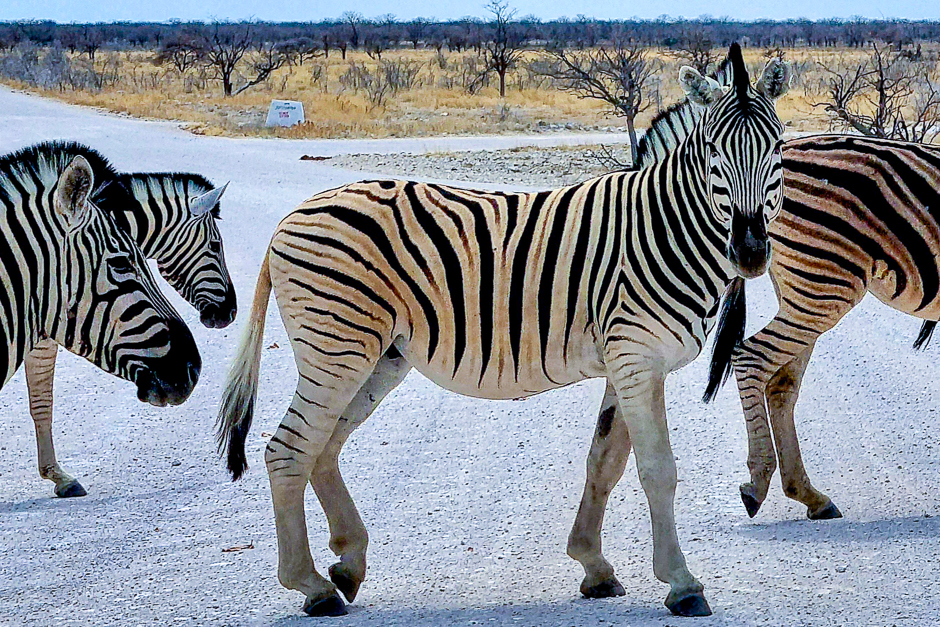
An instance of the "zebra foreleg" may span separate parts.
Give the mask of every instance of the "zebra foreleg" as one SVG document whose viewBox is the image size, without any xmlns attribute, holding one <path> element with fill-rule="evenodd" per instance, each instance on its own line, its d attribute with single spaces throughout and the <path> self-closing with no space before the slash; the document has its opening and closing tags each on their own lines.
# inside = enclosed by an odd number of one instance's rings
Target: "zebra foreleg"
<svg viewBox="0 0 940 627">
<path fill-rule="evenodd" d="M 620 409 L 616 392 L 612 385 L 608 384 L 599 415 L 587 462 L 586 483 L 576 518 L 568 539 L 567 552 L 569 556 L 580 562 L 586 574 L 580 586 L 581 593 L 587 598 L 600 598 L 625 595 L 625 590 L 615 576 L 613 568 L 602 554 L 601 532 L 607 503 L 610 493 L 622 476 L 627 462 L 630 450 L 630 439 Z"/>
<path fill-rule="evenodd" d="M 649 503 L 653 540 L 653 570 L 656 577 L 672 587 L 664 603 L 673 614 L 684 616 L 709 616 L 711 612 L 703 593 L 704 587 L 689 571 L 678 541 L 674 513 L 674 503 L 677 478 L 675 459 L 670 445 L 665 412 L 664 387 L 665 375 L 655 371 L 642 362 L 633 362 L 627 357 L 619 357 L 615 356 L 607 360 L 611 380 L 617 392 L 626 426 L 636 455 L 639 478 Z"/>
<path fill-rule="evenodd" d="M 350 603 L 354 600 L 366 573 L 366 555 L 368 543 L 368 534 L 355 505 L 345 485 L 338 466 L 338 459 L 343 446 L 353 431 L 367 419 L 388 393 L 400 384 L 412 366 L 392 347 L 379 361 L 372 374 L 344 411 L 326 447 L 317 460 L 310 482 L 327 517 L 330 530 L 330 549 L 341 559 L 329 568 L 330 578 Z"/>
<path fill-rule="evenodd" d="M 803 377 L 812 355 L 813 346 L 809 346 L 803 353 L 781 368 L 767 384 L 766 397 L 779 461 L 784 492 L 790 498 L 798 501 L 807 506 L 807 517 L 813 520 L 839 518 L 843 515 L 828 496 L 820 492 L 813 487 L 804 467 L 794 421 L 794 411 Z"/>
<path fill-rule="evenodd" d="M 26 355 L 24 362 L 28 390 L 30 411 L 35 427 L 40 477 L 55 482 L 54 494 L 58 497 L 81 497 L 87 494 L 82 485 L 62 469 L 57 461 L 54 447 L 52 427 L 53 413 L 53 388 L 55 367 L 58 345 L 50 340 L 43 340 L 35 345 L 33 349 Z"/>
</svg>

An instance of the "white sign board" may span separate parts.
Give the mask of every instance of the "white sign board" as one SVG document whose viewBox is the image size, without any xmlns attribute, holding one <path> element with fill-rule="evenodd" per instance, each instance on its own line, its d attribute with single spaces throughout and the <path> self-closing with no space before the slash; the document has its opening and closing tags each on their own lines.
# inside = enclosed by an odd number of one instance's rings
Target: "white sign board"
<svg viewBox="0 0 940 627">
<path fill-rule="evenodd" d="M 283 126 L 288 127 L 305 121 L 303 106 L 301 102 L 296 101 L 276 100 L 272 100 L 267 117 L 265 126 Z"/>
</svg>

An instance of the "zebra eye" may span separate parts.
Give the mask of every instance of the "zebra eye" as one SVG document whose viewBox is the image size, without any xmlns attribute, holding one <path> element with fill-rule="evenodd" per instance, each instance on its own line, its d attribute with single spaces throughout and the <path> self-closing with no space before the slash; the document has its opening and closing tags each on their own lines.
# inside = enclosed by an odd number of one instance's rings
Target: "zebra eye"
<svg viewBox="0 0 940 627">
<path fill-rule="evenodd" d="M 106 262 L 113 275 L 119 277 L 122 275 L 136 275 L 136 272 L 128 254 L 116 254 L 108 258 Z"/>
<path fill-rule="evenodd" d="M 210 251 L 214 253 L 219 253 L 221 250 L 221 242 L 214 240 L 209 242 L 208 246 Z"/>
</svg>

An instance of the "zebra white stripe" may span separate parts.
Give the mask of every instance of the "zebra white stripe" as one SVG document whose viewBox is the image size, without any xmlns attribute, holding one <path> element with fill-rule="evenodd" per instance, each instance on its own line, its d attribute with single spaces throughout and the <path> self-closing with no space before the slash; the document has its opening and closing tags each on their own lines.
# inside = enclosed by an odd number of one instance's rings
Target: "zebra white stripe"
<svg viewBox="0 0 940 627">
<path fill-rule="evenodd" d="M 265 452 L 275 509 L 281 584 L 306 594 L 305 612 L 315 616 L 345 613 L 338 589 L 351 601 L 365 577 L 367 534 L 337 468 L 342 444 L 413 367 L 447 389 L 483 398 L 523 397 L 592 377 L 609 378 L 600 420 L 616 425 L 604 433 L 624 452 L 635 447 L 640 479 L 649 500 L 653 526 L 655 575 L 672 586 L 665 603 L 676 615 L 710 614 L 701 583 L 690 574 L 678 543 L 673 515 L 676 469 L 666 430 L 663 387 L 666 374 L 692 360 L 700 351 L 723 292 L 733 276 L 761 273 L 767 264 L 766 223 L 780 207 L 780 124 L 772 102 L 787 89 L 787 81 L 769 83 L 759 92 L 750 87 L 738 46 L 730 51 L 743 69 L 731 94 L 687 67 L 679 75 L 684 89 L 708 109 L 690 138 L 657 167 L 637 173 L 616 173 L 570 187 L 532 194 L 482 193 L 435 185 L 391 181 L 365 182 L 318 194 L 285 218 L 275 232 L 260 275 L 248 327 L 222 399 L 219 444 L 228 447 L 228 463 L 235 479 L 245 470 L 244 446 L 256 395 L 265 312 L 272 287 L 290 337 L 300 375 L 293 403 Z M 624 593 L 596 543 L 588 542 L 588 527 L 601 525 L 578 514 L 583 535 L 572 534 L 568 552 L 586 568 L 582 591 L 590 597 Z M 314 568 L 307 541 L 302 495 L 309 480 L 329 519 L 332 549 L 341 557 L 324 579 Z"/>
<path fill-rule="evenodd" d="M 183 403 L 197 382 L 201 363 L 192 335 L 156 286 L 140 250 L 112 220 L 89 200 L 94 182 L 93 170 L 85 158 L 69 154 L 51 144 L 0 157 L 0 265 L 5 279 L 0 294 L 0 371 L 6 383 L 35 344 L 48 338 L 95 363 L 104 370 L 136 383 L 139 398 L 157 405 Z"/>
<path fill-rule="evenodd" d="M 101 154 L 83 145 L 69 142 L 40 144 L 34 147 L 35 151 L 54 150 L 63 155 L 82 156 L 92 166 L 96 187 L 91 200 L 115 220 L 117 225 L 131 236 L 146 257 L 157 261 L 161 273 L 176 290 L 200 311 L 203 324 L 211 328 L 223 328 L 232 322 L 236 312 L 235 291 L 228 274 L 217 224 L 220 197 L 225 187 L 215 190 L 206 179 L 196 174 L 176 173 L 152 173 L 122 174 L 115 171 Z M 35 426 L 40 476 L 55 483 L 55 494 L 60 497 L 84 496 L 87 492 L 78 481 L 63 470 L 57 461 L 53 439 L 53 387 L 57 345 L 52 339 L 37 343 L 24 360 L 31 414 Z"/>
</svg>

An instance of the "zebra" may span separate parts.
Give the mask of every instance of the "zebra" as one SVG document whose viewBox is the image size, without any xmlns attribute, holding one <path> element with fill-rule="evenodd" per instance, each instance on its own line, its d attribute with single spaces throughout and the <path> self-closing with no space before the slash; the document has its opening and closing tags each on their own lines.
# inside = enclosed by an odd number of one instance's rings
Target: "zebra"
<svg viewBox="0 0 940 627">
<path fill-rule="evenodd" d="M 734 276 L 758 276 L 770 262 L 765 224 L 776 215 L 782 197 L 779 147 L 782 128 L 773 103 L 787 90 L 789 77 L 771 61 L 755 88 L 751 86 L 738 45 L 729 52 L 741 70 L 731 93 L 687 66 L 680 71 L 679 82 L 690 97 L 708 107 L 701 124 L 660 166 L 637 173 L 612 173 L 577 185 L 535 193 L 488 193 L 406 181 L 365 181 L 321 193 L 299 205 L 275 230 L 259 275 L 250 316 L 220 403 L 218 438 L 234 480 L 246 471 L 245 442 L 254 411 L 266 312 L 272 287 L 293 348 L 300 376 L 293 402 L 264 452 L 275 511 L 281 585 L 306 594 L 303 610 L 310 615 L 342 615 L 357 593 L 366 571 L 367 532 L 338 471 L 338 456 L 345 441 L 412 367 L 448 390 L 475 397 L 501 399 L 525 397 L 597 376 L 609 379 L 599 420 L 607 425 L 615 415 L 624 417 L 607 433 L 625 453 L 634 445 L 640 480 L 649 500 L 654 540 L 653 574 L 672 586 L 664 604 L 677 615 L 709 615 L 702 584 L 689 572 L 678 542 L 673 511 L 677 472 L 665 422 L 664 376 L 698 356 L 723 293 Z M 316 571 L 309 549 L 302 496 L 309 480 L 329 520 L 331 548 L 341 560 L 329 568 L 330 582 Z M 587 596 L 609 596 L 623 590 L 598 548 L 573 538 L 567 550 L 586 569 L 581 591 Z"/>
<path fill-rule="evenodd" d="M 35 146 L 37 151 L 55 150 L 67 155 L 81 156 L 91 165 L 96 184 L 91 200 L 112 218 L 119 227 L 130 235 L 147 258 L 156 260 L 161 274 L 183 297 L 199 310 L 202 324 L 210 328 L 223 328 L 234 320 L 237 311 L 235 291 L 228 273 L 218 227 L 219 201 L 227 186 L 216 188 L 203 176 L 186 173 L 118 173 L 99 152 L 81 144 L 72 142 L 51 142 Z M 56 458 L 52 433 L 54 371 L 58 347 L 54 340 L 42 340 L 24 358 L 30 410 L 35 426 L 40 476 L 55 483 L 54 494 L 59 497 L 79 497 L 87 494 L 80 482 L 62 469 Z"/>
<path fill-rule="evenodd" d="M 787 191 L 781 216 L 771 231 L 775 258 L 770 272 L 780 304 L 777 314 L 761 331 L 736 346 L 732 360 L 748 431 L 750 481 L 740 487 L 742 499 L 749 515 L 754 518 L 766 497 L 779 459 L 784 494 L 806 506 L 809 519 L 831 519 L 843 516 L 830 497 L 814 488 L 804 468 L 794 421 L 794 411 L 802 380 L 818 337 L 835 326 L 869 292 L 894 309 L 926 320 L 914 345 L 921 348 L 929 339 L 940 313 L 940 147 L 857 136 L 815 136 L 788 142 L 783 153 Z"/>
<path fill-rule="evenodd" d="M 0 387 L 4 386 L 37 343 L 49 338 L 105 370 L 136 384 L 138 399 L 159 406 L 184 402 L 197 382 L 202 362 L 190 331 L 157 287 L 144 258 L 130 237 L 91 201 L 95 174 L 87 159 L 46 143 L 0 157 L 0 263 L 4 278 L 0 292 Z"/>
<path fill-rule="evenodd" d="M 870 292 L 894 309 L 925 319 L 913 346 L 918 349 L 928 344 L 940 316 L 940 223 L 936 210 L 940 203 L 940 147 L 863 136 L 820 135 L 791 140 L 783 146 L 786 195 L 781 215 L 769 232 L 775 253 L 769 272 L 780 304 L 776 316 L 760 332 L 745 340 L 743 336 L 712 365 L 713 375 L 709 391 L 715 393 L 722 379 L 716 376 L 734 370 L 747 426 L 749 481 L 739 487 L 747 515 L 755 517 L 765 499 L 779 460 L 784 495 L 806 505 L 808 519 L 821 520 L 843 517 L 831 498 L 813 487 L 803 464 L 793 416 L 802 380 L 818 337 L 832 328 Z M 655 119 L 639 146 L 638 167 L 648 167 L 688 134 L 688 128 L 702 115 L 701 108 L 685 102 L 671 106 Z M 726 61 L 719 67 L 715 78 L 722 84 L 730 83 L 733 69 Z"/>
</svg>

